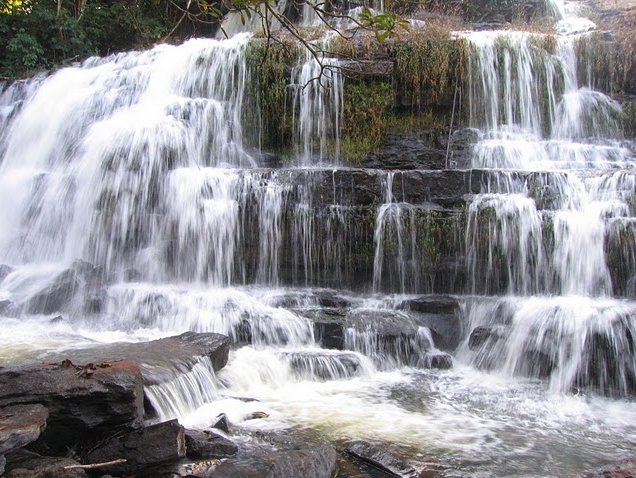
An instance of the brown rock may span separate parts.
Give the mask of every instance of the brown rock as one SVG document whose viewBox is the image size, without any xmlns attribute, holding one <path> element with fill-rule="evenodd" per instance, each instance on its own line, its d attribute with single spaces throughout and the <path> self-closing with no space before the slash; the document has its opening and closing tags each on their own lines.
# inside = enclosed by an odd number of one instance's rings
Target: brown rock
<svg viewBox="0 0 636 478">
<path fill-rule="evenodd" d="M 46 427 L 46 423 L 48 416 L 48 410 L 43 406 L 39 404 L 31 405 L 19 405 L 11 406 L 0 409 L 0 455 L 22 447 L 38 439 L 41 433 Z"/>
<path fill-rule="evenodd" d="M 78 370 L 69 362 L 54 364 L 32 365 L 18 368 L 0 369 L 0 406 L 40 403 L 48 408 L 49 412 L 47 427 L 35 445 L 38 451 L 64 452 L 68 447 L 97 438 L 101 434 L 136 423 L 143 418 L 143 385 L 140 367 L 135 363 L 120 361 L 85 368 Z"/>
</svg>

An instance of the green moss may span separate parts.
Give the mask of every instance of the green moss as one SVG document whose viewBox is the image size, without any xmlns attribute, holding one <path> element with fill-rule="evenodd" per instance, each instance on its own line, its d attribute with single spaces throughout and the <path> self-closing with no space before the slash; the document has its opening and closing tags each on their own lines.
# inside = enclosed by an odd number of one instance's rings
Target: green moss
<svg viewBox="0 0 636 478">
<path fill-rule="evenodd" d="M 430 26 L 413 32 L 401 42 L 396 45 L 394 50 L 395 66 L 395 71 L 398 93 L 404 101 L 409 103 L 419 110 L 423 104 L 436 103 L 452 94 L 453 81 L 460 72 L 463 63 L 461 50 L 463 42 L 454 40 L 448 30 L 434 26 Z"/>
<path fill-rule="evenodd" d="M 623 105 L 622 109 L 623 111 L 623 130 L 625 138 L 633 139 L 636 138 L 636 103 L 628 103 Z M 632 198 L 636 203 L 636 199 L 633 195 Z M 634 209 L 636 212 L 636 207 Z"/>
<path fill-rule="evenodd" d="M 340 148 L 342 156 L 353 163 L 358 163 L 381 144 L 390 124 L 389 119 L 392 113 L 393 99 L 393 92 L 391 83 L 379 82 L 347 81 L 344 86 L 343 113 Z"/>
<path fill-rule="evenodd" d="M 246 139 L 253 145 L 272 151 L 284 151 L 291 143 L 292 133 L 292 116 L 291 105 L 288 99 L 289 67 L 297 62 L 299 52 L 298 45 L 285 42 L 277 43 L 254 39 L 248 45 L 246 55 L 249 74 L 247 85 L 246 98 L 244 103 L 245 131 L 252 131 L 253 136 Z"/>
</svg>

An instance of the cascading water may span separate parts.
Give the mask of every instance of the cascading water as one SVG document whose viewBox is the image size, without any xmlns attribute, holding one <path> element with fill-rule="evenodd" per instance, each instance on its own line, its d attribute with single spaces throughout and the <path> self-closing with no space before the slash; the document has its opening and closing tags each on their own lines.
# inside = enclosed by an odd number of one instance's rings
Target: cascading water
<svg viewBox="0 0 636 478">
<path fill-rule="evenodd" d="M 228 365 L 216 373 L 207 359 L 199 359 L 189 371 L 173 370 L 169 381 L 147 385 L 145 394 L 162 419 L 177 417 L 186 425 L 206 428 L 222 412 L 242 431 L 310 426 L 332 439 L 361 438 L 397 443 L 416 451 L 408 458 L 421 470 L 434 461 L 446 476 L 570 476 L 629 455 L 636 440 L 636 406 L 625 399 L 636 391 L 635 337 L 636 228 L 634 155 L 619 133 L 620 105 L 586 84 L 581 87 L 574 45 L 589 24 L 568 17 L 569 7 L 554 4 L 553 13 L 559 20 L 557 37 L 513 32 L 475 32 L 456 35 L 468 45 L 467 118 L 478 137 L 470 156 L 469 171 L 375 171 L 337 166 L 344 83 L 335 60 L 325 59 L 326 75 L 317 84 L 321 64 L 309 56 L 300 59 L 289 78 L 295 137 L 293 168 L 264 168 L 245 138 L 250 76 L 244 56 L 250 36 L 243 34 L 226 41 L 200 40 L 97 59 L 5 88 L 0 97 L 0 265 L 0 360 L 0 364 L 44 359 L 48 354 L 97 343 L 145 341 L 189 331 L 225 333 L 233 342 Z M 40 300 L 44 291 L 63 290 L 70 300 L 57 304 Z M 462 190 L 459 208 L 445 188 Z M 256 411 L 267 411 L 268 419 L 245 420 Z M 429 295 L 462 292 L 467 296 Z"/>
<path fill-rule="evenodd" d="M 633 220 L 631 206 L 634 155 L 621 139 L 620 106 L 606 95 L 579 84 L 575 43 L 586 39 L 578 30 L 565 28 L 582 22 L 567 16 L 559 24 L 556 40 L 544 36 L 503 32 L 473 33 L 465 35 L 471 50 L 469 66 L 470 124 L 480 130 L 480 140 L 475 144 L 472 166 L 544 172 L 518 175 L 507 189 L 493 188 L 486 184 L 469 205 L 466 243 L 467 266 L 473 294 L 509 294 L 505 299 L 475 300 L 469 311 L 471 334 L 461 349 L 465 360 L 506 374 L 549 378 L 552 391 L 567 392 L 579 386 L 592 386 L 606 393 L 628 394 L 634 387 L 633 322 L 632 306 L 609 300 L 612 294 L 635 296 L 625 285 L 633 273 L 633 260 L 630 252 Z M 499 311 L 503 305 L 515 311 L 503 317 Z M 616 262 L 622 263 L 620 276 L 616 272 Z"/>
</svg>

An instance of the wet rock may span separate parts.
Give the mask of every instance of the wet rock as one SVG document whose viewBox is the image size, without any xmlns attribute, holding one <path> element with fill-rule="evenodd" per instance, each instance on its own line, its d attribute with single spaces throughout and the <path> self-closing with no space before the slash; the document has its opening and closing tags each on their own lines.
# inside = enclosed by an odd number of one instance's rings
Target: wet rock
<svg viewBox="0 0 636 478">
<path fill-rule="evenodd" d="M 473 329 L 470 335 L 469 339 L 468 346 L 470 350 L 476 350 L 482 347 L 485 343 L 490 342 L 495 342 L 499 340 L 503 335 L 499 327 L 482 326 L 478 326 Z"/>
<path fill-rule="evenodd" d="M 16 312 L 15 307 L 12 301 L 8 300 L 0 300 L 0 314 L 1 316 L 10 317 L 14 317 L 17 315 Z"/>
<path fill-rule="evenodd" d="M 318 303 L 321 307 L 325 308 L 334 309 L 343 309 L 348 307 L 352 304 L 349 300 L 336 294 L 336 293 L 329 291 L 322 291 L 318 293 Z"/>
<path fill-rule="evenodd" d="M 370 168 L 377 168 L 385 170 L 413 170 L 417 169 L 436 170 L 445 169 L 446 152 L 435 139 L 425 132 L 421 134 L 389 134 L 384 143 L 377 152 L 372 153 L 363 161 L 363 166 Z"/>
<path fill-rule="evenodd" d="M 358 374 L 362 365 L 358 356 L 352 353 L 342 352 L 337 353 L 324 351 L 325 352 L 302 351 L 304 352 L 292 352 L 284 353 L 290 361 L 291 366 L 299 376 L 308 378 L 314 380 L 334 380 L 354 377 Z"/>
<path fill-rule="evenodd" d="M 236 455 L 238 448 L 236 444 L 229 440 L 211 431 L 185 430 L 185 436 L 186 454 L 189 459 L 214 458 L 224 458 Z"/>
<path fill-rule="evenodd" d="M 453 366 L 453 362 L 452 357 L 448 353 L 442 352 L 428 352 L 420 359 L 420 363 L 418 364 L 420 367 L 432 369 L 451 369 Z"/>
<path fill-rule="evenodd" d="M 396 201 L 417 204 L 433 203 L 446 208 L 461 208 L 465 203 L 465 195 L 471 193 L 471 173 L 465 171 L 453 170 L 423 171 L 402 171 L 393 178 L 393 194 Z"/>
<path fill-rule="evenodd" d="M 54 324 L 56 324 L 64 322 L 64 317 L 60 315 L 57 316 L 49 320 L 49 323 Z"/>
<path fill-rule="evenodd" d="M 266 152 L 255 151 L 250 153 L 254 160 L 255 160 L 259 167 L 266 168 L 280 168 L 285 164 L 280 156 L 272 153 Z"/>
<path fill-rule="evenodd" d="M 127 475 L 156 466 L 176 461 L 186 456 L 185 433 L 184 429 L 175 419 L 153 425 L 110 438 L 86 454 L 83 461 L 88 464 L 93 463 L 102 463 L 125 458 L 126 462 L 106 467 L 101 467 L 100 471 L 117 475 Z"/>
<path fill-rule="evenodd" d="M 230 425 L 229 420 L 226 415 L 227 414 L 221 413 L 217 418 L 217 420 L 212 427 L 213 428 L 220 430 L 226 433 L 230 433 Z"/>
<path fill-rule="evenodd" d="M 157 320 L 157 317 L 164 316 L 171 308 L 170 300 L 160 293 L 150 293 L 141 300 L 137 306 L 135 316 L 138 323 L 143 326 L 148 327 L 154 326 Z"/>
<path fill-rule="evenodd" d="M 252 337 L 253 339 L 252 331 L 252 327 L 250 322 L 246 319 L 242 319 L 234 328 L 234 343 L 237 345 L 247 345 L 252 343 Z"/>
<path fill-rule="evenodd" d="M 81 468 L 77 468 L 78 462 L 70 458 L 41 456 L 36 454 L 23 451 L 19 451 L 8 456 L 7 461 L 5 478 L 83 478 L 87 476 L 86 471 Z"/>
<path fill-rule="evenodd" d="M 178 336 L 170 337 L 142 343 L 116 343 L 69 351 L 63 357 L 58 355 L 49 357 L 49 361 L 58 361 L 68 358 L 75 363 L 87 363 L 122 359 L 138 363 L 141 367 L 145 385 L 151 385 L 165 382 L 174 378 L 177 374 L 189 371 L 195 363 L 203 357 L 208 357 L 211 361 L 214 370 L 220 370 L 228 361 L 230 339 L 226 336 L 213 333 L 203 333 L 187 332 Z"/>
<path fill-rule="evenodd" d="M 461 338 L 461 329 L 459 304 L 457 298 L 450 296 L 422 296 L 417 298 L 411 299 L 403 303 L 401 307 L 413 312 L 412 317 L 416 321 L 417 325 L 429 328 L 432 333 L 435 344 L 435 346 L 443 350 L 453 350 L 459 345 Z"/>
<path fill-rule="evenodd" d="M 459 302 L 457 298 L 453 296 L 439 295 L 426 295 L 411 299 L 410 299 L 403 304 L 410 310 L 418 312 L 434 314 L 447 314 L 451 315 L 459 312 Z"/>
<path fill-rule="evenodd" d="M 14 270 L 11 266 L 4 264 L 0 264 L 0 282 L 1 282 Z"/>
<path fill-rule="evenodd" d="M 260 450 L 250 453 L 250 456 L 227 460 L 215 468 L 212 473 L 203 476 L 213 478 L 234 478 L 238 477 L 261 478 L 330 478 L 335 470 L 337 454 L 335 449 L 328 445 L 318 445 L 307 448 L 294 450 L 280 450 L 270 451 Z"/>
<path fill-rule="evenodd" d="M 479 140 L 480 134 L 478 130 L 470 128 L 455 130 L 450 137 L 450 148 L 449 167 L 460 169 L 469 169 L 471 166 L 471 156 L 474 144 Z"/>
<path fill-rule="evenodd" d="M 610 396 L 625 396 L 636 393 L 636 377 L 633 362 L 633 348 L 634 340 L 629 325 L 619 320 L 614 323 L 612 333 L 593 331 L 586 336 L 580 367 L 576 379 L 576 387 L 594 388 L 599 393 Z"/>
<path fill-rule="evenodd" d="M 386 446 L 382 444 L 363 441 L 353 441 L 345 444 L 344 452 L 372 466 L 388 473 L 392 476 L 407 478 L 414 478 L 418 477 L 418 472 L 410 465 L 388 450 Z"/>
<path fill-rule="evenodd" d="M 41 433 L 46 427 L 46 423 L 48 416 L 48 410 L 43 406 L 39 404 L 31 405 L 17 405 L 0 408 L 0 456 L 15 449 L 23 447 L 37 440 Z"/>
<path fill-rule="evenodd" d="M 49 410 L 47 427 L 33 446 L 38 451 L 64 451 L 68 447 L 93 439 L 104 433 L 134 424 L 143 418 L 143 385 L 140 367 L 134 363 L 122 361 L 103 364 L 92 369 L 77 370 L 71 363 L 26 366 L 22 367 L 0 369 L 0 406 L 41 403 Z"/>
<path fill-rule="evenodd" d="M 415 346 L 418 342 L 418 329 L 413 320 L 403 312 L 399 311 L 366 309 L 357 309 L 352 311 L 347 315 L 345 325 L 347 329 L 347 348 L 372 356 L 378 360 L 390 358 L 404 364 L 410 364 L 416 356 Z"/>
<path fill-rule="evenodd" d="M 523 359 L 514 373 L 525 376 L 543 378 L 548 378 L 554 369 L 555 365 L 554 361 L 550 354 L 541 350 L 531 349 L 524 351 Z"/>
<path fill-rule="evenodd" d="M 59 274 L 53 279 L 52 283 L 35 294 L 30 298 L 26 304 L 26 312 L 32 314 L 51 314 L 63 310 L 72 300 L 81 287 L 81 283 L 75 271 L 68 269 Z"/>
<path fill-rule="evenodd" d="M 320 309 L 318 310 L 303 310 L 297 311 L 300 315 L 304 316 L 312 320 L 314 328 L 314 335 L 317 341 L 323 348 L 332 349 L 343 350 L 345 341 L 344 334 L 344 326 L 346 311 L 339 309 Z"/>
</svg>

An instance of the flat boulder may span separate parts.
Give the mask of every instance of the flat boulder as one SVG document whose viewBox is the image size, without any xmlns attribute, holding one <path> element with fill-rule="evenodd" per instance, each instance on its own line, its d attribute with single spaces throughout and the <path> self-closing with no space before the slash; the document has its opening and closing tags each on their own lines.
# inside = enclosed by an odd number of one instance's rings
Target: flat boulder
<svg viewBox="0 0 636 478">
<path fill-rule="evenodd" d="M 227 362 L 229 354 L 230 339 L 226 336 L 213 333 L 204 333 L 186 332 L 180 335 L 141 343 L 118 343 L 108 344 L 76 350 L 70 350 L 62 356 L 57 354 L 51 360 L 62 360 L 67 358 L 76 363 L 94 363 L 102 361 L 117 360 L 121 359 L 139 364 L 145 385 L 161 384 L 173 379 L 178 375 L 190 371 L 194 365 L 204 358 L 209 359 L 215 371 L 220 370 Z"/>
<path fill-rule="evenodd" d="M 6 407 L 0 409 L 0 455 L 25 446 L 37 440 L 42 432 L 46 427 L 46 423 L 48 416 L 48 410 L 43 406 L 39 404 L 28 404 L 24 405 L 17 405 Z"/>
<path fill-rule="evenodd" d="M 140 367 L 135 363 L 125 361 L 100 363 L 82 367 L 76 366 L 69 360 L 53 364 L 42 364 L 0 369 L 0 407 L 34 404 L 41 404 L 48 409 L 49 415 L 46 428 L 34 445 L 38 451 L 47 451 L 60 452 L 73 445 L 97 438 L 101 434 L 134 424 L 143 418 L 143 383 Z"/>
</svg>

